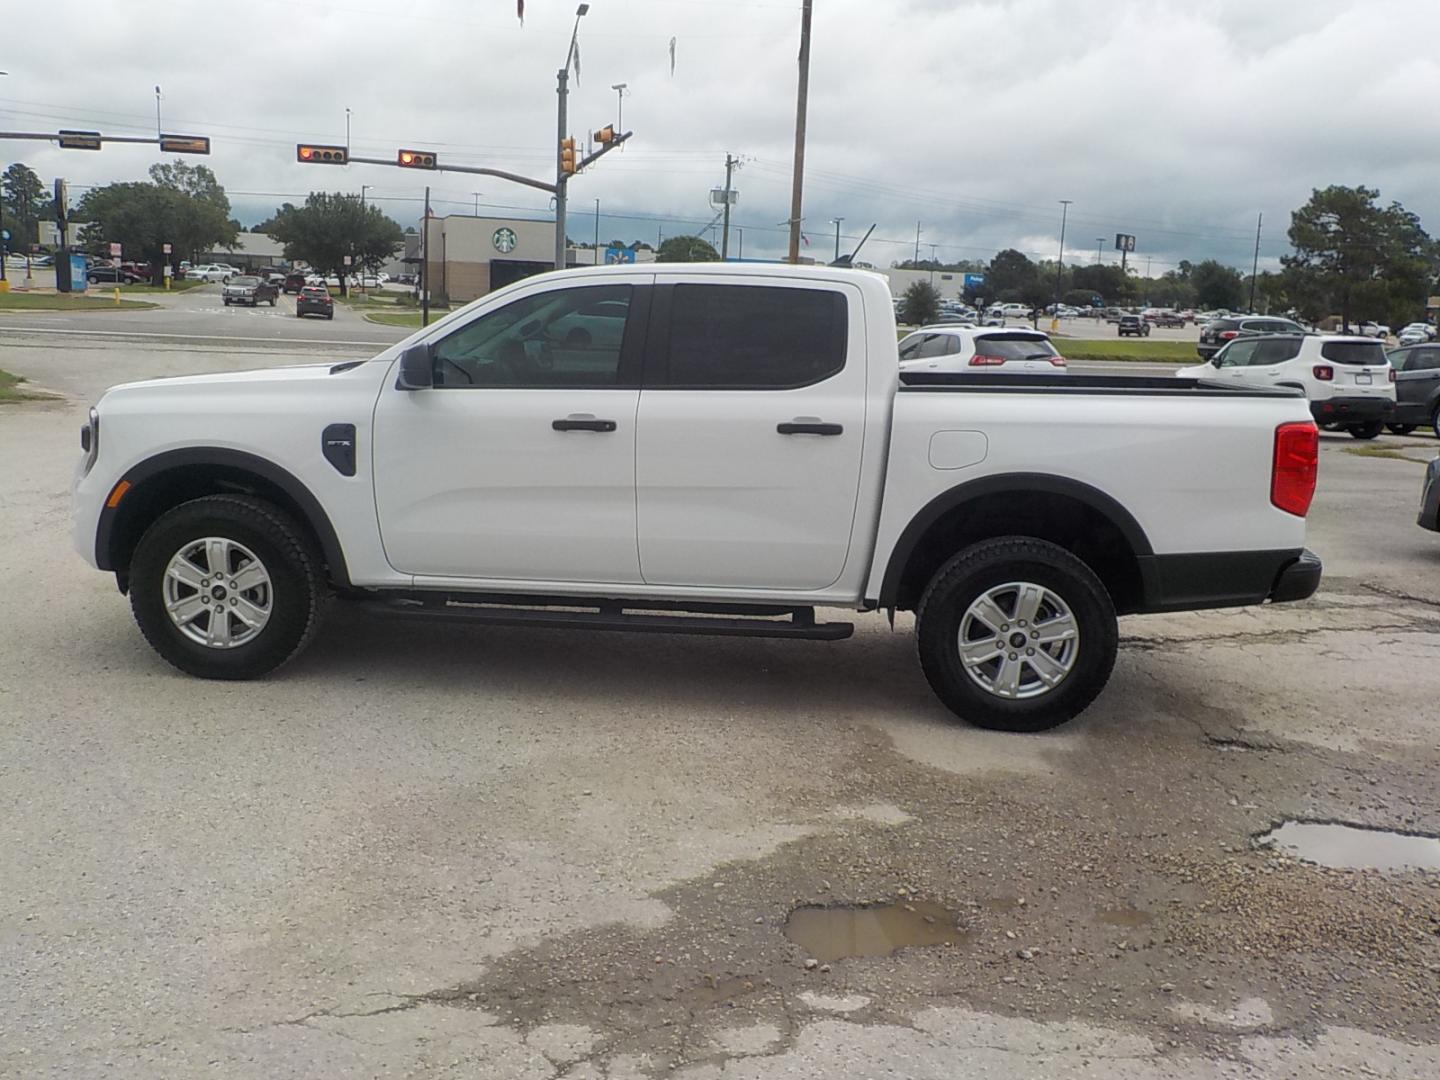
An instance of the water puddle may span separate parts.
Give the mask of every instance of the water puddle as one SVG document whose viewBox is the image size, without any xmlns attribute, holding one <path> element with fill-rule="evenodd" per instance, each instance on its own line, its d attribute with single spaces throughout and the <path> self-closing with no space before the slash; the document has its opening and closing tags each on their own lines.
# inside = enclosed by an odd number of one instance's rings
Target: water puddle
<svg viewBox="0 0 1440 1080">
<path fill-rule="evenodd" d="M 1153 915 L 1149 912 L 1133 908 L 1127 908 L 1104 909 L 1097 911 L 1096 916 L 1097 921 L 1106 925 L 1128 928 L 1136 928 L 1145 926 L 1153 921 Z"/>
<path fill-rule="evenodd" d="M 891 955 L 902 948 L 964 943 L 970 936 L 955 925 L 955 914 L 937 903 L 922 900 L 854 907 L 812 906 L 798 908 L 791 913 L 784 928 L 786 936 L 804 948 L 809 956 L 824 963 L 851 957 Z"/>
<path fill-rule="evenodd" d="M 1417 869 L 1440 869 L 1440 838 L 1404 834 L 1386 830 L 1332 823 L 1287 821 L 1278 828 L 1256 838 L 1257 846 L 1270 847 L 1301 859 L 1334 868 L 1369 868 L 1382 871 L 1401 871 Z"/>
</svg>

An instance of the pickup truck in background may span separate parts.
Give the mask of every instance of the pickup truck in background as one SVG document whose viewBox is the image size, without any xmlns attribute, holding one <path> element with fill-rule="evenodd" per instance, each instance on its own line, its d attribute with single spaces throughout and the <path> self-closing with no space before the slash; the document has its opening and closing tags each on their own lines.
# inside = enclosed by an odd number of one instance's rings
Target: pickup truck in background
<svg viewBox="0 0 1440 1080">
<path fill-rule="evenodd" d="M 960 718 L 1018 732 L 1051 727 L 1081 712 L 1104 688 L 1117 653 L 1117 616 L 1303 599 L 1317 588 L 1321 565 L 1303 546 L 1316 473 L 1317 436 L 1302 393 L 1288 389 L 1215 387 L 1176 378 L 900 373 L 888 284 L 878 275 L 824 267 L 681 265 L 586 268 L 532 277 L 480 299 L 368 361 L 152 380 L 108 390 L 83 428 L 74 491 L 74 543 L 92 565 L 114 573 L 147 640 L 174 667 L 203 678 L 261 677 L 296 655 L 313 636 L 330 593 L 410 619 L 829 640 L 850 636 L 852 623 L 817 619 L 816 608 L 915 612 L 920 666 L 938 697 Z"/>
</svg>

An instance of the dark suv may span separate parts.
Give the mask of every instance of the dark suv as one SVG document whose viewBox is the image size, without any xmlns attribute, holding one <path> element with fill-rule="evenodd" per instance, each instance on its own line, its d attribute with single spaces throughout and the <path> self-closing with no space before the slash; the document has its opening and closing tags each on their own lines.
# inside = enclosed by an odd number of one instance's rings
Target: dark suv
<svg viewBox="0 0 1440 1080">
<path fill-rule="evenodd" d="M 286 275 L 282 287 L 282 291 L 287 294 L 294 294 L 299 295 L 306 284 L 307 273 L 298 271 L 292 271 Z"/>
<path fill-rule="evenodd" d="M 1149 322 L 1138 315 L 1132 314 L 1120 315 L 1117 327 L 1118 336 L 1149 336 L 1151 328 Z"/>
<path fill-rule="evenodd" d="M 1284 318 L 1255 316 L 1222 318 L 1209 323 L 1202 328 L 1197 346 L 1197 354 L 1206 361 L 1234 338 L 1274 334 L 1293 334 L 1302 335 L 1306 332 L 1299 324 Z"/>
</svg>

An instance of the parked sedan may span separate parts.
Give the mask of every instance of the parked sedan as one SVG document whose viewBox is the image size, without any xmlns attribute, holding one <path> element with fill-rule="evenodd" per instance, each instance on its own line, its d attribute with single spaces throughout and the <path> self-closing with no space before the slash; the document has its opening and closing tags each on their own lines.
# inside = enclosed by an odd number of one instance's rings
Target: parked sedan
<svg viewBox="0 0 1440 1080">
<path fill-rule="evenodd" d="M 309 282 L 309 275 L 303 271 L 292 271 L 285 276 L 282 288 L 283 293 L 299 295 Z"/>
<path fill-rule="evenodd" d="M 1397 434 L 1408 434 L 1420 425 L 1429 425 L 1440 439 L 1440 344 L 1428 344 L 1396 349 L 1387 355 L 1395 374 L 1397 401 L 1396 409 L 1388 423 L 1389 430 Z"/>
<path fill-rule="evenodd" d="M 1196 353 L 1203 359 L 1207 360 L 1232 340 L 1242 337 L 1271 334 L 1303 334 L 1304 330 L 1299 324 L 1289 319 L 1274 317 L 1226 317 L 1213 320 L 1205 325 L 1200 334 Z"/>
<path fill-rule="evenodd" d="M 109 264 L 95 264 L 88 269 L 86 275 L 89 284 L 110 283 L 133 284 L 148 282 L 148 278 L 138 273 L 133 268 Z"/>
<path fill-rule="evenodd" d="M 308 315 L 320 315 L 333 320 L 334 314 L 334 302 L 327 290 L 320 286 L 304 286 L 300 291 L 296 303 L 296 314 L 298 318 Z"/>
<path fill-rule="evenodd" d="M 899 343 L 899 366 L 902 371 L 930 371 L 973 374 L 1060 375 L 1067 373 L 1065 360 L 1054 347 L 1047 334 L 1041 331 L 1013 328 L 977 328 L 973 326 L 930 325 L 913 332 Z"/>
<path fill-rule="evenodd" d="M 243 275 L 230 279 L 222 288 L 222 297 L 224 305 L 239 304 L 257 307 L 258 303 L 267 301 L 273 307 L 277 303 L 278 287 L 256 276 Z"/>
</svg>

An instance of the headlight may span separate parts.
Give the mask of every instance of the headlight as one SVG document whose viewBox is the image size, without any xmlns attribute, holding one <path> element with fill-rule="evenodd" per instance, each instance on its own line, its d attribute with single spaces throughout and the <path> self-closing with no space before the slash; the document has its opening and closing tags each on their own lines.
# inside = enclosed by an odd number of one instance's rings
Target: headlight
<svg viewBox="0 0 1440 1080">
<path fill-rule="evenodd" d="M 87 455 L 84 467 L 86 475 L 92 469 L 98 458 L 100 429 L 98 412 L 93 406 L 89 411 L 87 423 L 82 426 L 80 440 L 82 449 Z"/>
</svg>

